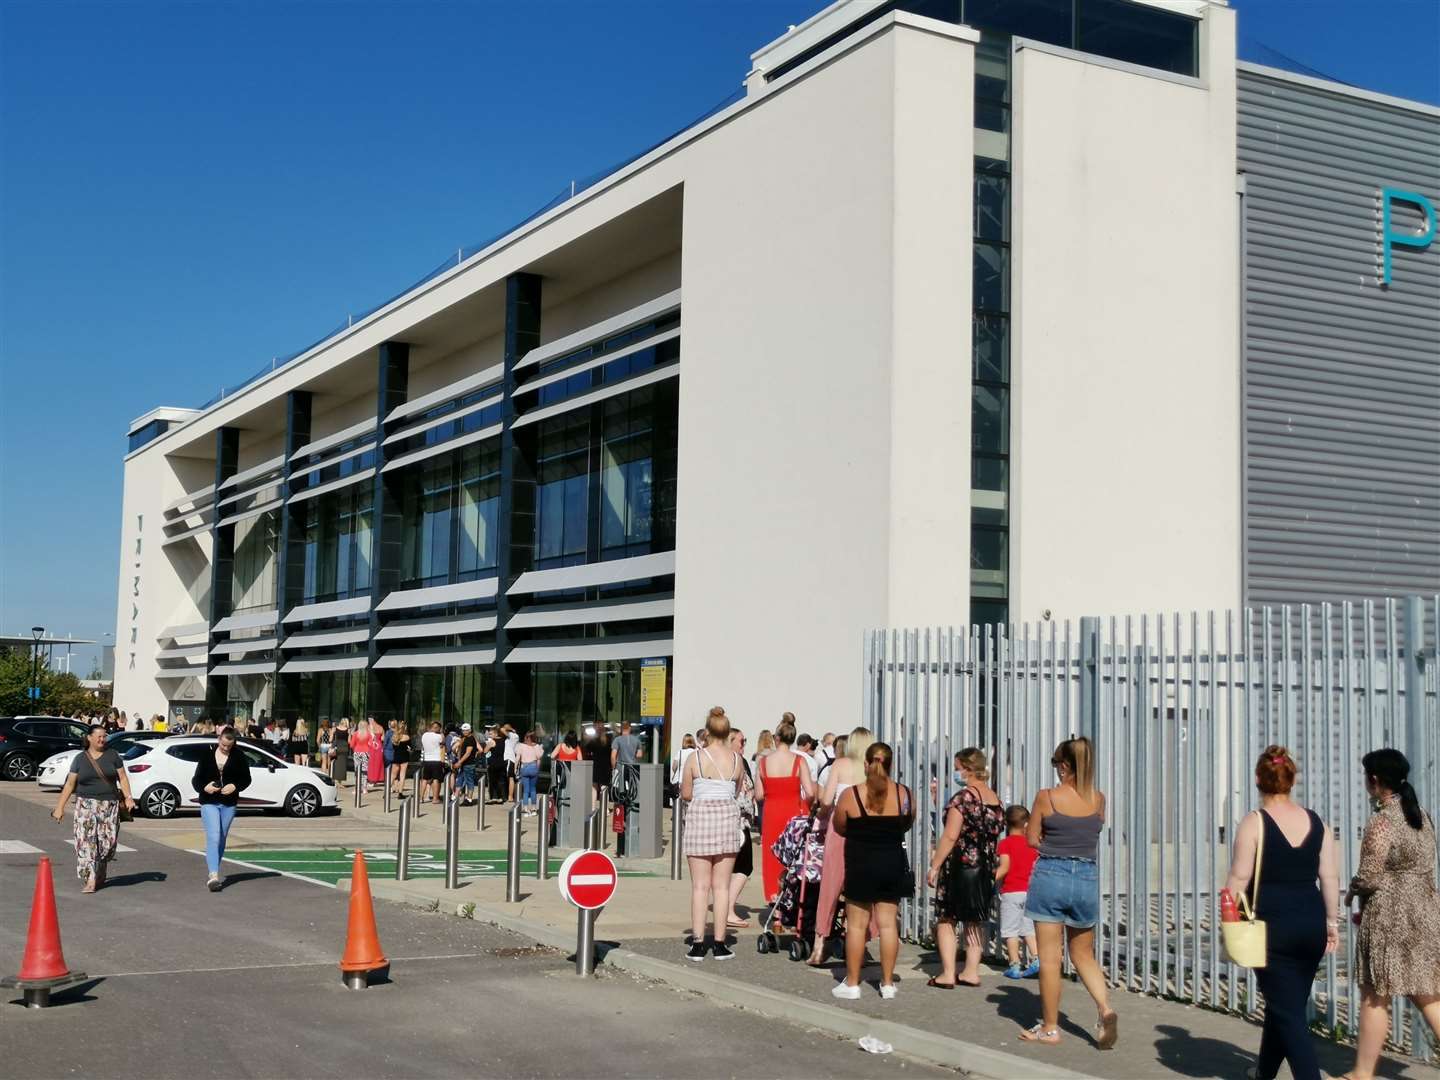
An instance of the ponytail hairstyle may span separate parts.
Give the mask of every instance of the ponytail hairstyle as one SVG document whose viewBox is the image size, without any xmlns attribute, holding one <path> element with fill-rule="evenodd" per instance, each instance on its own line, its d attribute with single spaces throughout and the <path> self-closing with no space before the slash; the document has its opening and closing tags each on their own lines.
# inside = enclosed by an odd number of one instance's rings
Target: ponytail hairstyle
<svg viewBox="0 0 1440 1080">
<path fill-rule="evenodd" d="M 1367 779 L 1373 779 L 1377 785 L 1397 794 L 1406 821 L 1414 830 L 1423 830 L 1424 818 L 1415 790 L 1408 780 L 1411 765 L 1402 753 L 1392 748 L 1385 748 L 1367 753 L 1361 760 Z"/>
<path fill-rule="evenodd" d="M 1066 765 L 1074 779 L 1075 786 L 1078 794 L 1089 802 L 1094 796 L 1094 769 L 1093 746 L 1088 737 L 1078 736 L 1065 740 L 1059 744 L 1052 759 L 1052 764 L 1062 764 Z"/>
<path fill-rule="evenodd" d="M 893 760 L 893 752 L 890 746 L 884 742 L 876 741 L 870 744 L 865 753 L 865 791 L 866 801 L 872 813 L 883 813 Z"/>
</svg>

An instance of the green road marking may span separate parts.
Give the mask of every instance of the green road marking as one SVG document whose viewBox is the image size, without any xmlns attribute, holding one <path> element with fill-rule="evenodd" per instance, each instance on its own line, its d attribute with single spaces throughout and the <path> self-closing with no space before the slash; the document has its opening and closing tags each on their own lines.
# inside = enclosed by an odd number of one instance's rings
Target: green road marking
<svg viewBox="0 0 1440 1080">
<path fill-rule="evenodd" d="M 333 884 L 341 878 L 352 875 L 354 848 L 325 848 L 321 849 L 248 849 L 229 852 L 236 858 L 268 869 L 288 871 Z M 506 852 L 498 849 L 464 849 L 459 852 L 458 872 L 461 877 L 497 878 L 505 876 Z M 444 877 L 445 872 L 443 848 L 412 848 L 409 854 L 409 876 L 416 878 Z M 367 868 L 380 873 L 393 872 L 396 859 L 395 849 L 365 850 Z M 520 856 L 522 874 L 534 874 L 538 858 L 532 854 Z M 642 871 L 620 870 L 621 877 L 654 876 Z M 557 874 L 562 860 L 550 859 L 551 874 Z"/>
</svg>

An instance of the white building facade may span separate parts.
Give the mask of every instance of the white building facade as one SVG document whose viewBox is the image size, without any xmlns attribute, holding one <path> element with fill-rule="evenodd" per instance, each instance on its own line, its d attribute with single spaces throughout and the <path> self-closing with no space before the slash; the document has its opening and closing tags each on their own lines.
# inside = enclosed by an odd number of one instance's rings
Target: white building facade
<svg viewBox="0 0 1440 1080">
<path fill-rule="evenodd" d="M 1026 620 L 1241 604 L 1247 591 L 1243 280 L 1235 13 L 1223 4 L 1094 0 L 842 0 L 753 55 L 744 98 L 204 410 L 158 410 L 136 421 L 126 462 L 115 703 L 125 709 L 220 714 L 495 722 L 562 732 L 596 720 L 694 728 L 717 702 L 745 729 L 768 727 L 787 709 L 816 733 L 856 722 L 861 632 L 875 626 Z M 1396 266 L 1422 298 L 1436 283 L 1436 252 L 1400 239 Z M 1392 103 L 1425 138 L 1437 128 L 1434 111 Z M 1440 179 L 1414 174 L 1394 182 L 1434 194 Z"/>
</svg>

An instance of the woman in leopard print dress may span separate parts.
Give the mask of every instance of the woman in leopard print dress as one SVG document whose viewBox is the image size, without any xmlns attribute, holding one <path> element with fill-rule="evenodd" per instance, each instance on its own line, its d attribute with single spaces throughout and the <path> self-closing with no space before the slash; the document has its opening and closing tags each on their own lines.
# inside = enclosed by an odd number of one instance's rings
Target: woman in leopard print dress
<svg viewBox="0 0 1440 1080">
<path fill-rule="evenodd" d="M 1410 766 L 1403 754 L 1391 748 L 1368 753 L 1363 760 L 1367 790 L 1381 807 L 1367 825 L 1362 844 L 1360 866 L 1350 885 L 1350 896 L 1362 902 L 1356 961 L 1362 993 L 1355 1067 L 1346 1075 L 1351 1080 L 1371 1080 L 1389 1029 L 1389 999 L 1406 995 L 1423 1014 L 1435 1038 L 1440 1040 L 1440 898 L 1435 883 L 1437 850 L 1434 824 L 1420 806 L 1408 778 Z"/>
</svg>

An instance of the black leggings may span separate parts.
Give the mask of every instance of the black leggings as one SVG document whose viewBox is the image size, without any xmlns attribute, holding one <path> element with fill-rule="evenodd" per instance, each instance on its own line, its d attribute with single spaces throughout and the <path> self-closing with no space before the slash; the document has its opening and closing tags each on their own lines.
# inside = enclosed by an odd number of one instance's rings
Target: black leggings
<svg viewBox="0 0 1440 1080">
<path fill-rule="evenodd" d="M 1288 1061 L 1294 1080 L 1320 1080 L 1321 1075 L 1307 1020 L 1308 1001 L 1324 946 L 1323 913 L 1318 944 L 1312 928 L 1301 941 L 1283 939 L 1296 937 L 1284 921 L 1273 919 L 1266 922 L 1269 934 L 1282 940 L 1270 943 L 1266 966 L 1255 971 L 1257 982 L 1265 1000 L 1265 1011 L 1256 1075 L 1261 1080 L 1269 1080 L 1278 1074 L 1282 1061 Z"/>
</svg>

